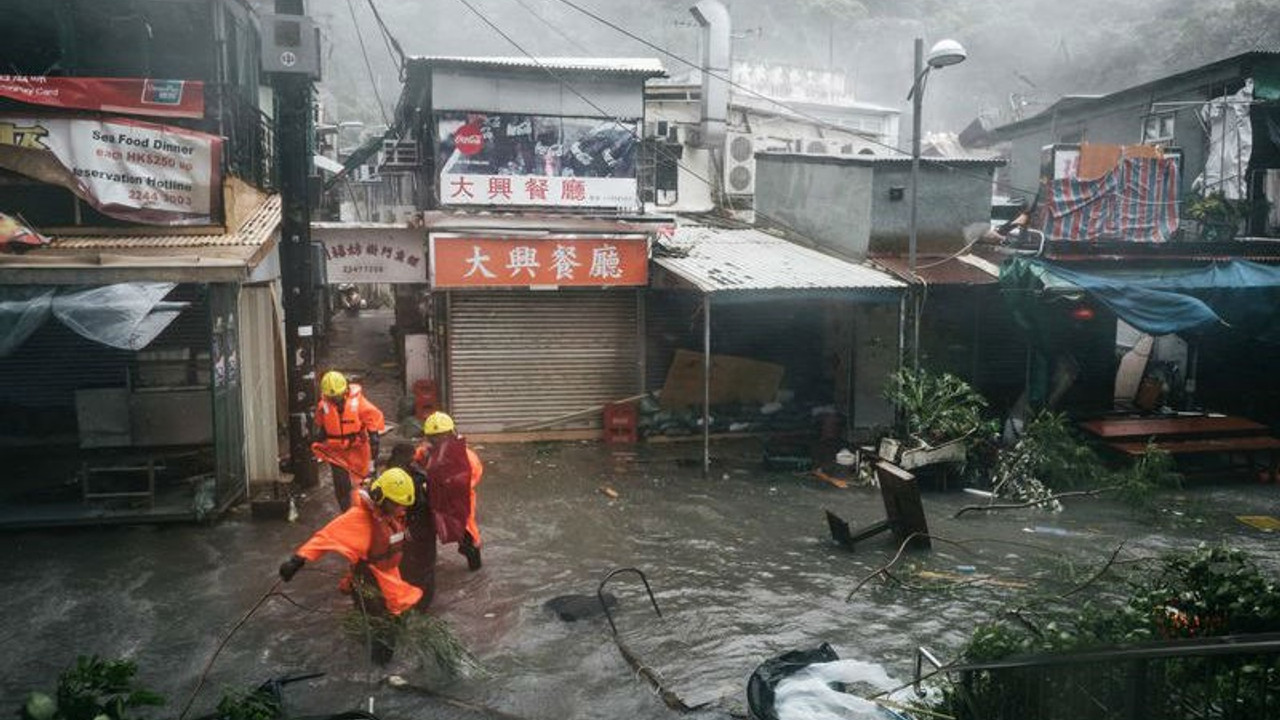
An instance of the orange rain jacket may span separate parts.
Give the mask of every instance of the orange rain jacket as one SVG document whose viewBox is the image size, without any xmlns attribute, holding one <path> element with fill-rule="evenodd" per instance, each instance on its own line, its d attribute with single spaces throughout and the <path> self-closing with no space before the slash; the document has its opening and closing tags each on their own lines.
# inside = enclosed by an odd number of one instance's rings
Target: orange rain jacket
<svg viewBox="0 0 1280 720">
<path fill-rule="evenodd" d="M 452 435 L 433 448 L 428 442 L 415 451 L 414 464 L 426 474 L 431 509 L 436 521 L 437 534 L 441 542 L 446 544 L 460 542 L 463 529 L 470 534 L 477 549 L 482 545 L 475 514 L 476 506 L 476 486 L 480 483 L 483 473 L 483 465 L 477 454 L 467 445 L 464 436 Z"/>
<path fill-rule="evenodd" d="M 399 565 L 405 533 L 404 518 L 387 515 L 379 511 L 375 504 L 365 491 L 356 491 L 350 508 L 328 523 L 296 550 L 295 554 L 309 561 L 317 560 L 327 552 L 337 553 L 353 564 L 363 561 L 367 564 L 385 600 L 388 612 L 398 615 L 417 604 L 423 596 L 423 590 L 405 581 L 400 574 Z"/>
<path fill-rule="evenodd" d="M 348 394 L 344 402 L 337 404 L 325 398 L 320 398 L 315 413 L 315 423 L 324 433 L 325 439 L 311 444 L 313 453 L 319 460 L 344 468 L 353 478 L 363 478 L 369 475 L 372 456 L 369 434 L 382 432 L 385 428 L 384 414 L 363 394 L 360 384 L 350 384 Z"/>
</svg>

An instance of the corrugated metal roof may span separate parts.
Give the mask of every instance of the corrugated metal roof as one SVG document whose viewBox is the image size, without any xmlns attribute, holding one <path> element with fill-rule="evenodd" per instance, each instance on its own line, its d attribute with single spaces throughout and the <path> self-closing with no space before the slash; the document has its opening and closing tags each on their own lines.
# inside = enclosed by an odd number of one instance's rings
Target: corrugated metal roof
<svg viewBox="0 0 1280 720">
<path fill-rule="evenodd" d="M 677 227 L 673 237 L 661 240 L 654 248 L 654 262 L 706 293 L 761 290 L 898 290 L 906 285 L 878 270 L 836 258 L 801 246 L 756 229 L 725 229 L 702 226 L 686 225 Z"/>
<path fill-rule="evenodd" d="M 964 255 L 956 256 L 935 256 L 923 255 L 917 257 L 915 275 L 923 280 L 926 285 L 989 285 L 998 282 L 999 267 L 982 258 Z M 896 256 L 878 256 L 868 259 L 872 265 L 881 267 L 895 276 L 909 282 L 912 276 L 908 269 L 908 258 Z"/>
<path fill-rule="evenodd" d="M 141 249 L 145 248 L 186 249 L 208 247 L 258 247 L 269 239 L 281 220 L 281 203 L 279 195 L 272 195 L 265 200 L 248 220 L 236 232 L 183 234 L 170 230 L 164 234 L 99 235 L 54 235 L 48 250 L 100 250 Z"/>
<path fill-rule="evenodd" d="M 524 57 L 435 56 L 411 57 L 410 62 L 435 67 L 460 66 L 479 68 L 512 68 L 537 70 L 542 69 L 620 74 L 632 74 L 650 77 L 666 77 L 666 70 L 658 58 L 601 58 L 579 57 Z"/>
<path fill-rule="evenodd" d="M 809 162 L 817 161 L 861 165 L 910 165 L 912 161 L 911 155 L 838 155 L 769 151 L 756 154 L 757 159 L 794 159 Z M 993 167 L 1007 164 L 1007 159 L 996 156 L 992 153 L 984 153 L 985 157 L 921 156 L 922 165 L 931 166 L 980 166 Z"/>
<path fill-rule="evenodd" d="M 675 221 L 672 217 L 652 216 L 636 216 L 600 217 L 573 215 L 561 213 L 486 213 L 439 211 L 424 211 L 421 216 L 422 226 L 430 232 L 463 232 L 483 230 L 496 231 L 559 233 L 650 233 L 661 227 L 673 225 Z"/>
</svg>

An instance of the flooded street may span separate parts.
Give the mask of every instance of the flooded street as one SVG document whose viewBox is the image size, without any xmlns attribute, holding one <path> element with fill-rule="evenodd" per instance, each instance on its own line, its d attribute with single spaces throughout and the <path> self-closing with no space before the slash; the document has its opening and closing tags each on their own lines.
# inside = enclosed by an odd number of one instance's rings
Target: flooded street
<svg viewBox="0 0 1280 720">
<path fill-rule="evenodd" d="M 1127 560 L 1206 542 L 1235 544 L 1274 572 L 1280 564 L 1274 537 L 1236 521 L 1236 515 L 1280 515 L 1280 495 L 1274 485 L 1204 483 L 1158 497 L 1159 514 L 1144 518 L 1105 498 L 1070 499 L 1062 515 L 1032 510 L 952 515 L 981 499 L 957 490 L 925 489 L 924 504 L 934 542 L 933 551 L 907 553 L 891 569 L 899 587 L 872 580 L 850 596 L 859 583 L 892 560 L 899 547 L 887 533 L 865 541 L 853 553 L 832 543 L 822 510 L 829 509 L 859 528 L 884 518 L 879 491 L 868 488 L 839 489 L 803 475 L 763 470 L 759 439 L 713 445 L 714 473 L 702 477 L 699 442 L 612 446 L 595 443 L 476 444 L 487 467 L 478 500 L 485 566 L 473 573 L 452 546 L 441 549 L 433 614 L 446 620 L 481 668 L 465 677 L 449 678 L 402 647 L 385 669 L 371 665 L 362 639 L 342 630 L 352 606 L 334 589 L 343 564 L 331 557 L 309 565 L 271 597 L 279 562 L 335 512 L 327 477 L 301 502 L 298 522 L 253 520 L 243 505 L 215 525 L 36 531 L 9 534 L 1 549 L 0 611 L 6 619 L 1 631 L 0 704 L 13 709 L 29 689 L 52 690 L 57 674 L 81 653 L 136 660 L 141 682 L 167 695 L 164 717 L 178 717 L 219 650 L 188 716 L 209 712 L 221 694 L 283 675 L 323 671 L 323 678 L 292 686 L 285 697 L 296 714 L 372 708 L 382 718 L 666 718 L 676 715 L 621 655 L 604 616 L 564 623 L 543 605 L 554 596 L 595 593 L 602 578 L 613 569 L 635 567 L 647 575 L 663 615 L 658 618 L 635 575 L 618 575 L 606 587 L 620 602 L 613 612 L 620 637 L 642 663 L 701 718 L 743 716 L 747 677 L 767 657 L 829 641 L 843 658 L 872 662 L 898 683 L 910 682 L 917 645 L 950 660 L 977 624 L 996 617 L 1005 601 L 1021 593 L 1061 593 L 1088 580 L 1123 542 L 1118 559 Z M 395 399 L 374 394 L 391 374 L 382 355 L 363 359 L 372 396 L 392 409 Z M 378 347 L 379 322 L 363 328 L 365 347 Z M 407 686 L 391 687 L 390 675 L 403 677 Z"/>
<path fill-rule="evenodd" d="M 603 575 L 617 567 L 637 567 L 648 575 L 664 617 L 657 618 L 635 576 L 620 575 L 607 586 L 619 599 L 615 620 L 624 642 L 685 701 L 711 703 L 695 716 L 720 717 L 745 713 L 745 681 L 759 662 L 782 651 L 830 642 L 843 657 L 877 663 L 896 681 L 909 682 L 915 646 L 927 645 L 945 659 L 1022 584 L 1058 592 L 1091 575 L 1123 540 L 1125 558 L 1203 542 L 1231 542 L 1276 567 L 1274 538 L 1235 521 L 1236 514 L 1280 514 L 1275 487 L 1246 485 L 1194 489 L 1163 498 L 1160 525 L 1135 522 L 1128 510 L 1101 499 L 1072 501 L 1062 515 L 1023 510 L 950 517 L 973 497 L 959 491 L 925 493 L 930 529 L 938 539 L 932 552 L 909 554 L 893 568 L 896 577 L 934 589 L 885 588 L 875 580 L 845 601 L 858 582 L 891 559 L 898 547 L 884 534 L 850 552 L 831 543 L 821 510 L 828 507 L 860 527 L 882 516 L 879 494 L 869 489 L 840 490 L 790 473 L 763 473 L 751 442 L 716 447 L 717 473 L 708 480 L 686 458 L 697 456 L 697 445 L 642 446 L 626 453 L 593 443 L 481 446 L 487 469 L 480 497 L 486 564 L 473 574 L 451 547 L 442 551 L 433 613 L 446 620 L 483 667 L 472 677 L 451 679 L 418 664 L 403 648 L 387 669 L 372 667 L 361 643 L 341 631 L 350 605 L 333 589 L 341 565 L 331 559 L 307 566 L 279 597 L 267 598 L 226 643 L 192 712 L 204 712 L 225 689 L 248 686 L 277 675 L 317 670 L 328 675 L 289 694 L 299 713 L 373 706 L 383 717 L 421 717 L 434 700 L 413 689 L 429 689 L 493 711 L 530 719 L 594 717 L 664 718 L 673 714 L 621 657 L 603 617 L 565 624 L 542 606 L 555 595 L 594 592 Z M 3 699 L 12 708 L 27 689 L 51 686 L 58 671 L 82 652 L 136 659 L 142 681 L 164 691 L 176 716 L 224 636 L 275 582 L 275 568 L 310 531 L 326 520 L 332 501 L 326 489 L 309 495 L 297 524 L 251 520 L 243 508 L 215 526 L 28 532 L 5 538 L 4 617 Z M 390 673 L 404 676 L 411 688 L 392 689 L 383 682 Z M 455 705 L 442 717 L 484 717 Z"/>
</svg>

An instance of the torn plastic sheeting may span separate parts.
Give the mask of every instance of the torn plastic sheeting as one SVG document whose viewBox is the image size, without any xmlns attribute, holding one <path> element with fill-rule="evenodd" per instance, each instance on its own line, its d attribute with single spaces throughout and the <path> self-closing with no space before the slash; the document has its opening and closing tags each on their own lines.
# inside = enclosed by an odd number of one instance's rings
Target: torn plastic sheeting
<svg viewBox="0 0 1280 720">
<path fill-rule="evenodd" d="M 2 286 L 0 290 L 0 357 L 8 356 L 24 343 L 48 318 L 55 292 L 54 288 L 41 286 Z"/>
<path fill-rule="evenodd" d="M 93 341 L 123 350 L 140 350 L 150 344 L 189 304 L 184 302 L 164 302 L 163 298 L 177 286 L 173 283 L 123 283 L 114 285 L 77 289 L 55 295 L 52 304 L 53 314 L 74 332 Z"/>
</svg>

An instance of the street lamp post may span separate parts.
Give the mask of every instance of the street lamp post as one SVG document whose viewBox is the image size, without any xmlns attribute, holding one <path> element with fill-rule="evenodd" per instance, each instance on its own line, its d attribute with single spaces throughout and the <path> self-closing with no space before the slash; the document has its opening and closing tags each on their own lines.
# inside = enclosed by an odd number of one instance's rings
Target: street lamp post
<svg viewBox="0 0 1280 720">
<path fill-rule="evenodd" d="M 967 53 L 957 41 L 945 39 L 938 42 L 931 48 L 926 60 L 923 50 L 923 38 L 916 38 L 914 44 L 914 80 L 909 96 L 912 101 L 912 135 L 910 183 L 911 187 L 909 215 L 908 260 L 908 275 L 914 279 L 917 265 L 917 248 L 918 190 L 921 148 L 921 117 L 924 91 L 928 73 L 932 70 L 960 63 L 966 59 Z M 918 367 L 920 316 L 919 298 L 916 298 L 912 305 L 912 337 L 911 355 L 913 368 Z"/>
</svg>

